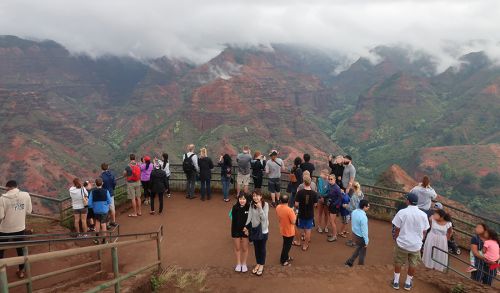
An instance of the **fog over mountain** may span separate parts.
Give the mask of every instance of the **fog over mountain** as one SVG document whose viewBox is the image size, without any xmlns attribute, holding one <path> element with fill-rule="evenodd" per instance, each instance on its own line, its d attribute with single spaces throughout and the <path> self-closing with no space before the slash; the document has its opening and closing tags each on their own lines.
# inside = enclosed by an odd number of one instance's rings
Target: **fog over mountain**
<svg viewBox="0 0 500 293">
<path fill-rule="evenodd" d="M 10 34 L 33 39 L 48 39 L 57 40 L 74 53 L 85 53 L 91 56 L 100 56 L 106 54 L 132 56 L 140 59 L 164 56 L 186 59 L 198 63 L 205 62 L 218 54 L 229 44 L 242 46 L 267 45 L 271 43 L 290 43 L 306 45 L 343 55 L 354 62 L 361 55 L 377 61 L 376 57 L 370 56 L 370 49 L 380 45 L 401 45 L 411 47 L 414 52 L 425 52 L 433 56 L 439 72 L 445 70 L 448 66 L 458 64 L 458 57 L 473 51 L 484 51 L 497 65 L 500 60 L 500 35 L 498 31 L 500 15 L 500 1 L 494 0 L 471 1 L 463 0 L 361 0 L 339 1 L 334 0 L 294 1 L 277 0 L 273 1 L 218 0 L 210 1 L 136 1 L 122 0 L 69 2 L 60 0 L 32 1 L 22 0 L 3 0 L 0 4 L 0 35 Z"/>
</svg>

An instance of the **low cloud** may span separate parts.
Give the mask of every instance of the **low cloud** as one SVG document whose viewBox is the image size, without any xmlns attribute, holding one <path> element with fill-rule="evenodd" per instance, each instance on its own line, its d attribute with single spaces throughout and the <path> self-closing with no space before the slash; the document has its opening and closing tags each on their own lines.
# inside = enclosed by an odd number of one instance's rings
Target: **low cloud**
<svg viewBox="0 0 500 293">
<path fill-rule="evenodd" d="M 4 0 L 0 4 L 0 34 L 9 34 L 28 38 L 51 39 L 61 43 L 74 53 L 85 53 L 95 57 L 105 54 L 133 56 L 139 58 L 166 56 L 173 58 L 184 58 L 199 63 L 204 62 L 215 56 L 228 44 L 262 45 L 267 46 L 272 43 L 297 43 L 338 52 L 352 59 L 362 56 L 370 56 L 370 49 L 379 45 L 403 45 L 431 54 L 438 61 L 439 71 L 458 63 L 458 57 L 471 51 L 483 50 L 494 60 L 500 63 L 500 35 L 498 31 L 500 15 L 500 0 L 469 1 L 465 0 L 353 0 L 347 1 L 327 0 L 309 1 L 261 0 L 165 1 L 95 0 L 79 1 L 47 0 L 42 1 Z"/>
</svg>

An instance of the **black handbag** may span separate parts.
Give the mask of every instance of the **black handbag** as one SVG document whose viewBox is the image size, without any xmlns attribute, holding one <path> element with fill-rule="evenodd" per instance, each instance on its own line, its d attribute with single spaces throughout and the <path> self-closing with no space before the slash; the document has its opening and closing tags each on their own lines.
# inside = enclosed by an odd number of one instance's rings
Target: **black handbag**
<svg viewBox="0 0 500 293">
<path fill-rule="evenodd" d="M 264 236 L 262 232 L 262 225 L 260 224 L 256 227 L 251 227 L 249 235 L 249 241 L 256 241 L 261 240 L 265 237 Z"/>
</svg>

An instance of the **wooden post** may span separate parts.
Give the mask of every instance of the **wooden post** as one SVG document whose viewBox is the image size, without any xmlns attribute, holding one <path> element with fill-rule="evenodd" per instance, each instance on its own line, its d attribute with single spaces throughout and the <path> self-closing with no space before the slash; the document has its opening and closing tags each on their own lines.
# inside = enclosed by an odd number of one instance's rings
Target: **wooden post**
<svg viewBox="0 0 500 293">
<path fill-rule="evenodd" d="M 27 292 L 30 293 L 31 293 L 33 289 L 32 286 L 32 280 L 30 262 L 26 260 L 28 259 L 26 258 L 24 265 L 25 266 L 24 269 L 26 273 L 28 281 L 28 283 L 26 283 Z M 24 247 L 23 248 L 23 255 L 26 257 L 28 254 L 28 247 L 26 246 Z"/>
<path fill-rule="evenodd" d="M 159 262 L 158 266 L 158 270 L 162 269 L 161 268 L 161 241 L 160 243 L 161 238 L 160 233 L 162 232 L 158 232 L 157 235 L 156 239 L 157 251 L 157 258 Z"/>
<path fill-rule="evenodd" d="M 8 267 L 4 266 L 0 268 L 0 285 L 1 293 L 8 293 L 9 291 L 7 275 L 7 268 Z"/>
<path fill-rule="evenodd" d="M 99 261 L 99 266 L 101 273 L 103 270 L 103 265 L 102 254 L 102 250 L 98 250 L 97 252 L 97 256 Z"/>
<path fill-rule="evenodd" d="M 114 275 L 114 278 L 117 279 L 119 278 L 119 273 L 118 256 L 117 247 L 112 247 L 111 249 L 112 259 L 112 263 Z M 115 293 L 119 293 L 120 291 L 120 283 L 119 281 L 114 285 Z"/>
</svg>

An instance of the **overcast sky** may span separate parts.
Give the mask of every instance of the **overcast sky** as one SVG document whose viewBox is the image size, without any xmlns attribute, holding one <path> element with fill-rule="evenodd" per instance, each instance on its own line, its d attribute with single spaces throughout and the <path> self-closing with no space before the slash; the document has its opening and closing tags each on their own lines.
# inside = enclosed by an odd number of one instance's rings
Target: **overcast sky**
<svg viewBox="0 0 500 293">
<path fill-rule="evenodd" d="M 61 43 L 73 52 L 84 52 L 94 56 L 105 54 L 129 55 L 143 58 L 163 56 L 186 58 L 196 62 L 203 62 L 213 57 L 227 44 L 237 44 L 302 43 L 316 47 L 332 49 L 353 57 L 367 54 L 370 48 L 379 45 L 407 44 L 431 53 L 439 59 L 443 67 L 454 62 L 457 55 L 475 50 L 484 50 L 493 58 L 500 60 L 500 0 L 344 0 L 305 0 L 301 1 L 285 0 L 179 0 L 175 1 L 123 0 L 83 0 L 79 1 L 57 0 L 1 0 L 0 5 L 0 33 L 40 39 L 51 39 Z"/>
</svg>

